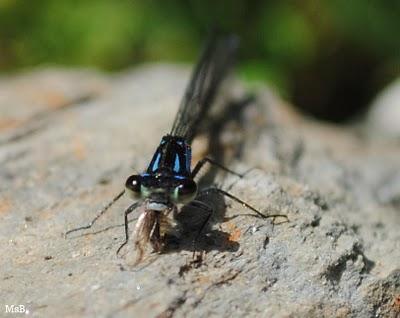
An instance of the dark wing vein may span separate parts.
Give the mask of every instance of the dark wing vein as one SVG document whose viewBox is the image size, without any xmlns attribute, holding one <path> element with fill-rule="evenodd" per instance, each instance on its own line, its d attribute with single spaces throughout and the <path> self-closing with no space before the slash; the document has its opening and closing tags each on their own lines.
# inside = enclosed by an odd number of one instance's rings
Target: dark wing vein
<svg viewBox="0 0 400 318">
<path fill-rule="evenodd" d="M 236 50 L 238 46 L 238 38 L 233 35 L 222 37 L 215 35 L 209 39 L 195 68 L 188 86 L 183 97 L 170 134 L 174 136 L 184 137 L 189 142 L 191 142 L 196 132 L 196 129 L 206 114 L 213 101 L 217 91 L 228 70 L 233 63 Z"/>
</svg>

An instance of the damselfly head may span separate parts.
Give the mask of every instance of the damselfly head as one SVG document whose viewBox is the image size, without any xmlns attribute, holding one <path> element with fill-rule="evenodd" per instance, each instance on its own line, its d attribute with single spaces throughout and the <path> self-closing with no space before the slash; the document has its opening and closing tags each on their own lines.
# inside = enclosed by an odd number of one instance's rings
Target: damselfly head
<svg viewBox="0 0 400 318">
<path fill-rule="evenodd" d="M 192 178 L 173 175 L 168 175 L 164 176 L 159 174 L 155 175 L 143 174 L 145 175 L 131 175 L 127 180 L 125 185 L 132 198 L 137 199 L 149 199 L 153 202 L 157 202 L 165 204 L 171 202 L 175 204 L 184 204 L 193 200 L 197 193 L 197 185 Z"/>
</svg>

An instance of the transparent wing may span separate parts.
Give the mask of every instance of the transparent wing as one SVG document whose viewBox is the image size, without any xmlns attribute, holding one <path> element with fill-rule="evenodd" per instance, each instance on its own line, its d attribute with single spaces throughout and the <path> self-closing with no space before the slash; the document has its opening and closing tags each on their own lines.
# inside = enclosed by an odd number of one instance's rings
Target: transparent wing
<svg viewBox="0 0 400 318">
<path fill-rule="evenodd" d="M 192 141 L 199 123 L 205 115 L 212 103 L 219 87 L 227 72 L 233 63 L 235 55 L 239 42 L 237 37 L 232 35 L 221 37 L 213 35 L 208 41 L 194 70 L 190 81 L 182 100 L 177 114 L 174 121 L 170 134 L 174 136 L 184 137 L 188 142 Z"/>
</svg>

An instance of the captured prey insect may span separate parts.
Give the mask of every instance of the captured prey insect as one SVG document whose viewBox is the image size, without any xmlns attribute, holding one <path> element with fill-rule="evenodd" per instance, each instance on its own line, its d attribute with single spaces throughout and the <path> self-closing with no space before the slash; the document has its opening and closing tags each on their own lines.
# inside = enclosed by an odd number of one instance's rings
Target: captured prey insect
<svg viewBox="0 0 400 318">
<path fill-rule="evenodd" d="M 165 236 L 172 233 L 176 223 L 175 219 L 178 212 L 177 204 L 188 204 L 207 212 L 207 216 L 201 225 L 193 243 L 194 252 L 196 241 L 212 215 L 213 209 L 207 204 L 195 198 L 209 193 L 216 192 L 226 196 L 241 204 L 263 218 L 287 217 L 279 214 L 265 215 L 233 195 L 221 189 L 213 187 L 199 191 L 194 178 L 206 162 L 210 163 L 228 172 L 241 176 L 208 158 L 204 158 L 197 163 L 192 171 L 191 166 L 191 144 L 200 125 L 212 103 L 220 85 L 234 61 L 234 57 L 238 46 L 238 38 L 232 35 L 221 37 L 214 35 L 209 39 L 195 68 L 182 100 L 170 133 L 162 137 L 161 141 L 145 173 L 129 176 L 126 181 L 125 188 L 108 204 L 98 214 L 88 225 L 69 230 L 66 234 L 84 229 L 88 229 L 120 198 L 127 192 L 137 201 L 127 208 L 124 214 L 125 240 L 117 250 L 117 254 L 129 241 L 128 215 L 140 206 L 141 212 L 135 226 L 133 237 L 134 244 L 138 252 L 137 262 L 142 259 L 146 247 L 149 242 L 156 253 L 162 251 L 165 241 Z"/>
</svg>

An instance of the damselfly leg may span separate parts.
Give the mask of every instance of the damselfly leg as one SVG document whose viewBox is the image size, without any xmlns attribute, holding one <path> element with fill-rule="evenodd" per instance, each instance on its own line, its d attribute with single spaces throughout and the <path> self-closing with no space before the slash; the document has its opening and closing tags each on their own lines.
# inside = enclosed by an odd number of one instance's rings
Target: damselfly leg
<svg viewBox="0 0 400 318">
<path fill-rule="evenodd" d="M 104 215 L 107 210 L 124 195 L 125 191 L 125 189 L 124 189 L 115 196 L 107 205 L 102 208 L 92 220 L 92 221 L 87 224 L 87 225 L 72 229 L 66 232 L 65 233 L 65 237 L 74 232 L 86 229 L 90 229 L 99 218 L 103 215 Z"/>
<path fill-rule="evenodd" d="M 285 218 L 287 222 L 289 220 L 287 216 L 288 215 L 280 214 L 269 214 L 267 215 L 261 212 L 249 204 L 239 198 L 228 192 L 219 188 L 214 187 L 210 187 L 206 189 L 205 189 L 200 192 L 201 195 L 207 195 L 212 193 L 216 193 L 221 194 L 235 201 L 250 210 L 256 213 L 257 216 L 263 218 L 263 219 L 272 218 L 273 218 L 274 221 L 276 218 Z"/>
<path fill-rule="evenodd" d="M 195 253 L 197 248 L 196 243 L 197 245 L 197 241 L 204 229 L 208 223 L 214 211 L 214 209 L 207 204 L 203 202 L 198 200 L 195 200 L 190 203 L 190 206 L 200 209 L 206 212 L 208 214 L 207 215 L 205 219 L 202 223 L 198 230 L 196 235 L 193 239 L 192 243 L 193 253 L 193 260 L 195 257 Z"/>
<path fill-rule="evenodd" d="M 196 165 L 192 171 L 192 178 L 194 178 L 205 164 L 208 163 L 217 167 L 227 172 L 237 176 L 241 178 L 243 177 L 243 175 L 236 172 L 227 168 L 219 163 L 210 158 L 206 157 L 198 161 Z"/>
<path fill-rule="evenodd" d="M 125 240 L 120 246 L 117 250 L 116 253 L 118 255 L 121 249 L 128 243 L 129 237 L 129 226 L 128 217 L 130 213 L 131 213 L 139 206 L 140 202 L 135 202 L 135 203 L 128 207 L 129 208 L 125 210 L 124 215 L 124 222 L 125 236 Z"/>
<path fill-rule="evenodd" d="M 215 193 L 223 195 L 231 199 L 240 204 L 246 208 L 254 212 L 256 217 L 259 217 L 265 219 L 269 218 L 273 218 L 272 224 L 275 225 L 275 218 L 283 218 L 287 221 L 289 221 L 287 215 L 279 214 L 267 214 L 269 215 L 264 214 L 249 204 L 230 193 L 226 191 L 219 188 L 214 187 L 210 187 L 199 192 L 197 198 L 208 196 L 210 194 Z M 211 218 L 214 211 L 214 209 L 207 204 L 197 199 L 190 203 L 190 207 L 191 206 L 198 208 L 206 212 L 207 214 L 198 231 L 192 242 L 193 252 L 193 259 L 195 259 L 195 255 L 197 248 L 197 242 L 201 234 Z"/>
</svg>

